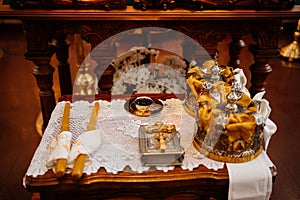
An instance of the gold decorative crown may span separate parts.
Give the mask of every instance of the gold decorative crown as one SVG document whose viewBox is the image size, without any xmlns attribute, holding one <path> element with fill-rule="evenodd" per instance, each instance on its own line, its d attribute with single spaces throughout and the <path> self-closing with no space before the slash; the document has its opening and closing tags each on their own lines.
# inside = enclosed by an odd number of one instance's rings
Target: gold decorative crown
<svg viewBox="0 0 300 200">
<path fill-rule="evenodd" d="M 197 120 L 197 131 L 194 137 L 193 143 L 197 150 L 212 159 L 224 162 L 244 162 L 249 161 L 257 157 L 262 150 L 263 138 L 263 124 L 259 120 L 260 116 L 256 113 L 259 102 L 252 100 L 245 87 L 241 85 L 241 81 L 237 79 L 238 72 L 230 67 L 224 66 L 219 66 L 217 61 L 206 61 L 201 67 L 196 66 L 188 70 L 187 82 L 190 87 L 191 91 L 186 101 L 186 108 Z M 192 101 L 195 105 L 191 106 Z"/>
</svg>

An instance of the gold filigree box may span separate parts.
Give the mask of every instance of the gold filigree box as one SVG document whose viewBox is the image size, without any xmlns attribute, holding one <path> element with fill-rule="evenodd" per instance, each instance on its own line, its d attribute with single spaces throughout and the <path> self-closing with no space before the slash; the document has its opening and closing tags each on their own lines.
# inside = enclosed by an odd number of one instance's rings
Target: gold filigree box
<svg viewBox="0 0 300 200">
<path fill-rule="evenodd" d="M 144 166 L 164 166 L 181 165 L 184 155 L 184 149 L 180 145 L 180 136 L 174 125 L 169 124 L 164 124 L 160 122 L 157 122 L 153 125 L 141 125 L 139 131 L 139 145 L 141 156 L 141 161 Z"/>
</svg>

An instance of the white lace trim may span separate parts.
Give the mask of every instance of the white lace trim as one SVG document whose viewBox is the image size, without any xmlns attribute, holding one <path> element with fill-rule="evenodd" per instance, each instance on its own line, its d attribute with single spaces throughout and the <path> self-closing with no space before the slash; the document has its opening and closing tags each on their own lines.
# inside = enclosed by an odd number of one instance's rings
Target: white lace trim
<svg viewBox="0 0 300 200">
<path fill-rule="evenodd" d="M 195 119 L 186 113 L 182 107 L 183 102 L 177 99 L 169 99 L 163 102 L 164 106 L 162 111 L 149 117 L 137 117 L 127 112 L 124 108 L 125 100 L 113 100 L 110 102 L 99 100 L 100 105 L 97 123 L 97 127 L 102 133 L 102 144 L 92 153 L 88 155 L 88 160 L 84 169 L 84 173 L 90 174 L 98 171 L 102 166 L 107 172 L 118 173 L 128 166 L 134 171 L 139 172 L 147 171 L 149 168 L 142 165 L 140 158 L 138 142 L 138 129 L 140 124 L 151 123 L 162 119 L 167 123 L 174 123 L 178 128 L 181 135 L 181 145 L 185 150 L 185 157 L 181 168 L 191 170 L 202 164 L 208 168 L 217 170 L 224 167 L 224 163 L 214 161 L 200 155 L 194 148 L 192 144 L 194 129 L 190 129 L 194 124 Z M 64 106 L 66 102 L 59 102 L 52 113 L 51 118 L 39 145 L 32 159 L 26 175 L 31 176 L 36 176 L 45 174 L 52 167 L 47 167 L 47 160 L 49 156 L 49 146 L 51 141 L 60 131 L 62 117 Z M 85 132 L 93 106 L 93 104 L 86 101 L 78 101 L 71 104 L 70 119 L 70 132 L 72 132 L 72 142 L 73 144 L 81 133 Z M 173 169 L 173 167 L 157 167 L 158 170 L 168 171 Z"/>
</svg>

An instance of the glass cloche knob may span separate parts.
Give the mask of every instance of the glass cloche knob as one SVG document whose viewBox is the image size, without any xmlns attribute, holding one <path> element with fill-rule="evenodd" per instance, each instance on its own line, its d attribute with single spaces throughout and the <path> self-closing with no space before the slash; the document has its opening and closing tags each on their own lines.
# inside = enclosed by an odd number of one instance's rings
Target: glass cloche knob
<svg viewBox="0 0 300 200">
<path fill-rule="evenodd" d="M 231 92 L 226 96 L 227 100 L 227 102 L 226 109 L 230 112 L 236 113 L 238 110 L 238 108 L 236 102 L 241 99 L 243 92 L 242 94 L 242 90 L 238 82 L 234 81 L 232 85 Z"/>
<path fill-rule="evenodd" d="M 214 64 L 211 68 L 211 81 L 214 82 L 219 81 L 220 79 L 220 67 L 219 69 L 217 58 L 218 58 L 218 54 L 216 53 L 215 57 Z"/>
</svg>

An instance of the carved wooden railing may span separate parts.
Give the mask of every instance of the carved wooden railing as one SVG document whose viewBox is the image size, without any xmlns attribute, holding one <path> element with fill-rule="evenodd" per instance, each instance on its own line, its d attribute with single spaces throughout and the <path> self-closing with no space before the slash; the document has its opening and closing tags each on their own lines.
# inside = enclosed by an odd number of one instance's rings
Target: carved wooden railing
<svg viewBox="0 0 300 200">
<path fill-rule="evenodd" d="M 155 10 L 150 10 L 142 11 L 135 9 L 128 5 L 126 9 L 106 11 L 100 10 L 51 10 L 51 13 L 47 10 L 14 10 L 7 7 L 0 10 L 2 16 L 18 18 L 22 19 L 23 26 L 27 45 L 27 49 L 25 55 L 26 59 L 33 61 L 35 65 L 33 73 L 35 75 L 40 96 L 44 125 L 45 128 L 50 118 L 52 111 L 56 104 L 53 88 L 53 79 L 54 67 L 50 65 L 50 60 L 54 54 L 57 57 L 61 91 L 61 95 L 72 94 L 72 84 L 70 76 L 67 35 L 77 33 L 94 48 L 103 41 L 108 38 L 123 31 L 140 27 L 160 27 L 172 29 L 187 35 L 199 43 L 209 54 L 214 55 L 217 49 L 217 43 L 224 38 L 226 34 L 230 34 L 233 40 L 230 45 L 230 60 L 228 64 L 234 67 L 239 67 L 240 52 L 243 47 L 242 37 L 251 33 L 254 42 L 249 50 L 253 54 L 254 62 L 250 67 L 251 73 L 251 84 L 250 91 L 252 95 L 265 90 L 266 80 L 272 69 L 269 64 L 269 60 L 278 56 L 278 36 L 282 19 L 298 19 L 300 15 L 300 9 L 297 5 L 291 10 L 244 10 L 221 10 L 191 11 L 183 9 L 177 9 L 165 11 Z M 99 86 L 101 92 L 107 93 L 111 87 L 113 70 L 98 63 L 95 72 L 102 76 Z M 194 57 L 201 59 L 201 53 L 194 49 L 192 44 L 182 44 L 184 58 Z M 109 63 L 116 55 L 110 46 L 100 52 L 95 52 L 95 56 L 100 56 L 103 62 Z M 106 56 L 102 56 L 104 51 Z"/>
<path fill-rule="evenodd" d="M 133 0 L 133 7 L 137 9 L 145 10 L 150 9 L 157 9 L 168 10 L 178 8 L 182 8 L 195 10 L 218 9 L 260 9 L 290 9 L 295 5 L 295 0 L 232 0 Z M 11 0 L 11 6 L 16 9 L 36 8 L 77 9 L 102 9 L 106 10 L 117 9 L 126 9 L 126 0 L 88 0 L 90 1 L 82 0 Z"/>
</svg>

